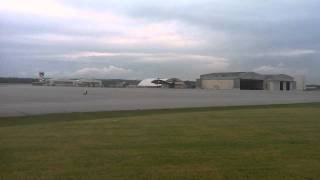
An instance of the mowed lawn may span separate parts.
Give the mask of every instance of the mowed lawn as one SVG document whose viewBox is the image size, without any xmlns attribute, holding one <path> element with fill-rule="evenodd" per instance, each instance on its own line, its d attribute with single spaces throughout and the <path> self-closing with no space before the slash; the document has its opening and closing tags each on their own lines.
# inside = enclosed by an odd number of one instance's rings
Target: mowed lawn
<svg viewBox="0 0 320 180">
<path fill-rule="evenodd" d="M 179 179 L 233 179 L 237 180 L 246 179 L 258 180 L 269 179 L 298 179 L 315 180 L 320 179 L 320 103 L 307 104 L 259 106 L 181 109 L 109 112 L 61 114 L 8 118 L 0 118 L 0 179 L 6 180 L 17 179 L 72 179 L 79 180 L 106 179 L 110 180 L 117 179 L 156 179 L 160 180 Z"/>
</svg>

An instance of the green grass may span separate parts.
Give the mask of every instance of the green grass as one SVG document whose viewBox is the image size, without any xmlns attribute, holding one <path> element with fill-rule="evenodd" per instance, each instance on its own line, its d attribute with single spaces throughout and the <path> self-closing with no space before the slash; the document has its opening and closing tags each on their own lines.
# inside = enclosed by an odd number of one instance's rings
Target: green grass
<svg viewBox="0 0 320 180">
<path fill-rule="evenodd" d="M 17 179 L 73 179 L 77 180 L 98 179 L 156 179 L 160 180 L 179 179 L 234 179 L 238 180 L 245 179 L 259 180 L 270 179 L 299 179 L 315 180 L 320 178 L 320 103 L 306 104 L 262 106 L 205 108 L 108 112 L 57 114 L 23 117 L 0 118 L 0 180 Z"/>
</svg>

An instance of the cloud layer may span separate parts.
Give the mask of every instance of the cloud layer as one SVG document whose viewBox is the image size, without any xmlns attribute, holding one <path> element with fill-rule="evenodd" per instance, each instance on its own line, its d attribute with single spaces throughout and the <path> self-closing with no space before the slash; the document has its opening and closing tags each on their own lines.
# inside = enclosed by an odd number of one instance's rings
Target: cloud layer
<svg viewBox="0 0 320 180">
<path fill-rule="evenodd" d="M 129 69 L 127 69 L 116 67 L 111 65 L 111 66 L 99 68 L 83 68 L 78 70 L 71 74 L 71 76 L 75 77 L 86 78 L 102 78 L 109 77 L 114 78 L 118 77 L 122 78 L 127 77 L 133 72 Z"/>
<path fill-rule="evenodd" d="M 31 0 L 27 2 L 20 0 L 0 0 L 0 76 L 34 76 L 41 70 L 52 76 L 83 76 L 101 78 L 127 78 L 131 79 L 153 77 L 176 77 L 193 80 L 203 73 L 227 71 L 256 71 L 294 74 L 303 72 L 311 82 L 320 83 L 320 62 L 319 58 L 320 42 L 320 16 L 318 12 L 320 5 L 316 0 L 304 1 L 300 0 L 280 1 L 272 0 L 259 2 L 251 0 L 246 0 L 241 2 L 229 0 L 224 1 L 208 0 L 191 1 L 187 0 L 172 1 L 166 0 L 162 1 L 130 0 L 119 1 L 115 0 L 96 0 L 92 1 L 78 0 Z"/>
</svg>

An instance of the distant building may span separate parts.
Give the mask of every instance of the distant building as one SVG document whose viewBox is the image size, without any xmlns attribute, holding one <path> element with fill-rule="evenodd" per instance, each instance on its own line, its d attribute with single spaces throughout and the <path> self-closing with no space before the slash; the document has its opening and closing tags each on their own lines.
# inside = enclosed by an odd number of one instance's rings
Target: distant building
<svg viewBox="0 0 320 180">
<path fill-rule="evenodd" d="M 47 81 L 47 85 L 52 86 L 76 86 L 76 80 L 64 79 L 48 79 Z"/>
<path fill-rule="evenodd" d="M 101 82 L 102 80 L 102 85 L 103 87 L 118 88 L 133 88 L 137 87 L 138 83 L 139 85 L 140 80 L 134 80 L 118 79 L 102 79 Z"/>
<path fill-rule="evenodd" d="M 309 91 L 320 91 L 320 85 L 310 84 L 311 85 L 306 85 L 306 90 Z"/>
<path fill-rule="evenodd" d="M 84 87 L 102 87 L 102 82 L 101 80 L 89 79 L 80 79 L 75 81 L 75 86 Z"/>
<path fill-rule="evenodd" d="M 267 90 L 276 91 L 278 90 L 283 91 L 287 91 L 296 89 L 296 83 L 293 77 L 284 74 L 266 75 L 261 74 L 253 72 L 229 72 L 225 73 L 214 73 L 201 75 L 197 82 L 197 87 L 205 89 L 212 89 L 221 90 L 226 89 L 253 90 Z"/>
<path fill-rule="evenodd" d="M 52 86 L 69 86 L 86 87 L 102 87 L 102 82 L 101 80 L 87 79 L 47 79 L 45 85 Z"/>
</svg>

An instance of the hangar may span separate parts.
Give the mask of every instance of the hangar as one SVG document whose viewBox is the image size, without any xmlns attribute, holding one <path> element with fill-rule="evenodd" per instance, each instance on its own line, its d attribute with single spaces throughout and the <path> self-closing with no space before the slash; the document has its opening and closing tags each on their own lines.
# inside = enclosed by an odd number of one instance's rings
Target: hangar
<svg viewBox="0 0 320 180">
<path fill-rule="evenodd" d="M 297 87 L 293 77 L 283 74 L 265 75 L 253 72 L 227 72 L 225 73 L 214 73 L 201 75 L 197 82 L 197 87 L 204 89 L 217 89 L 215 90 L 224 89 L 253 90 L 257 90 L 286 91 L 293 90 Z"/>
</svg>

